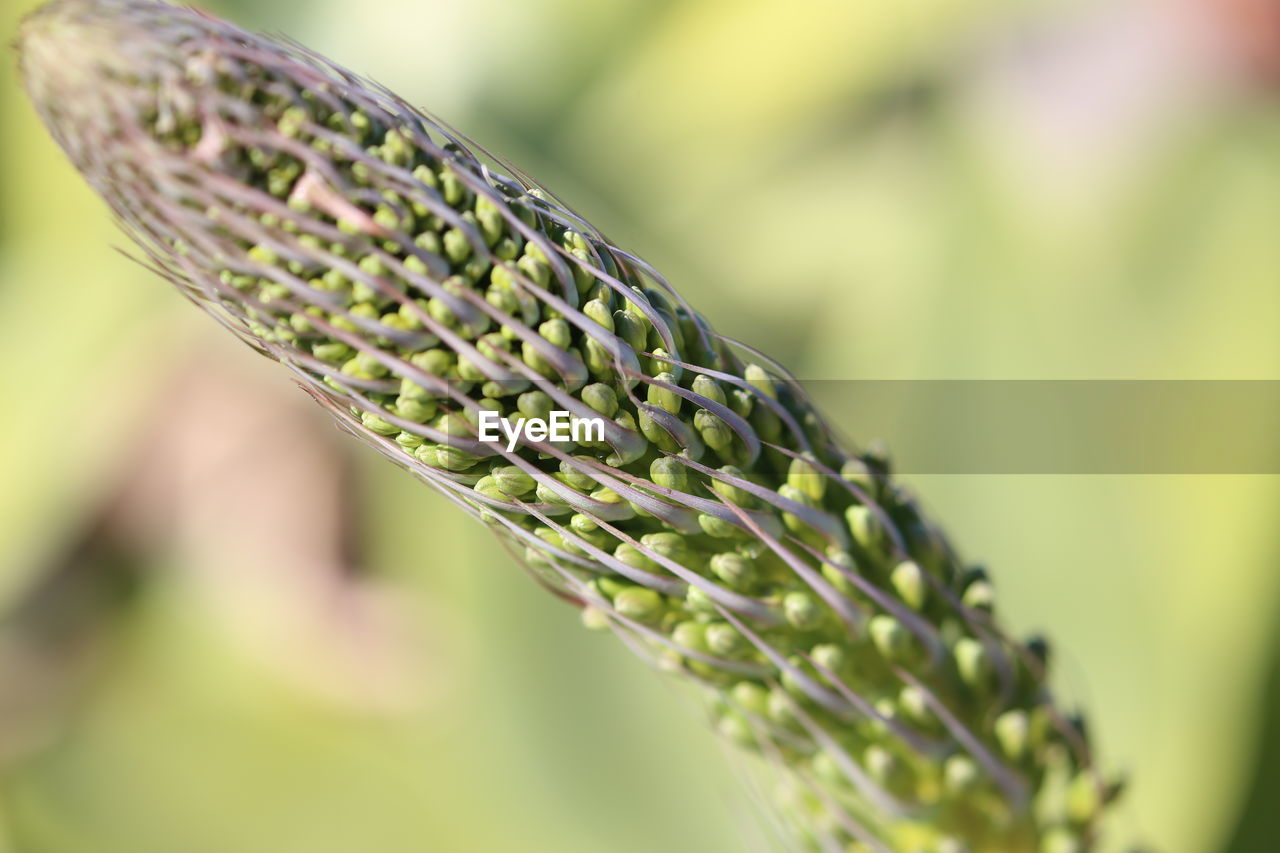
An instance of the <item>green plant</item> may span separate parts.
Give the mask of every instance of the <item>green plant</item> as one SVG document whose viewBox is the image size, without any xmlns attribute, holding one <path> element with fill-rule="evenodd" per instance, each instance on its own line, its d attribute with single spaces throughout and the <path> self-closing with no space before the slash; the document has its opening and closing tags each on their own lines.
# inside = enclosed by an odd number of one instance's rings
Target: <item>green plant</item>
<svg viewBox="0 0 1280 853">
<path fill-rule="evenodd" d="M 493 528 L 544 585 L 581 606 L 588 626 L 613 628 L 634 648 L 706 687 L 719 730 L 777 765 L 798 793 L 786 806 L 803 837 L 820 849 L 931 851 L 1081 851 L 1093 845 L 1102 806 L 1117 792 L 1093 766 L 1082 722 L 1059 711 L 1046 686 L 1047 647 L 1008 639 L 993 618 L 993 588 L 983 570 L 965 566 L 877 454 L 845 450 L 793 379 L 758 353 L 722 337 L 646 264 L 610 243 L 561 203 L 436 120 L 320 57 L 189 11 L 146 0 L 57 0 L 25 21 L 19 40 L 26 88 L 56 139 L 145 251 L 149 264 L 250 345 L 283 365 L 350 430 Z M 482 441 L 482 413 L 543 420 L 556 410 L 605 428 L 600 439 Z"/>
</svg>

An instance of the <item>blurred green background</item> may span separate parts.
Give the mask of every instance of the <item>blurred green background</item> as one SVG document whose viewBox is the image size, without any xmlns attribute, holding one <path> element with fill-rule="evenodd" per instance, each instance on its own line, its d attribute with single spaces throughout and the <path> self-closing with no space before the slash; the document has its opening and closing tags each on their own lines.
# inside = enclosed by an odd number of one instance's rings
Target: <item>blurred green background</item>
<svg viewBox="0 0 1280 853">
<path fill-rule="evenodd" d="M 696 703 L 608 638 L 582 632 L 572 611 L 525 580 L 479 525 L 328 426 L 288 381 L 111 248 L 124 240 L 39 126 L 8 58 L 0 64 L 0 563 L 0 852 L 12 853 L 256 853 L 260 851 L 723 851 L 780 849 L 740 777 L 745 767 L 705 731 Z M 1280 12 L 1273 0 L 1100 0 L 1096 2 L 769 0 L 222 0 L 202 5 L 254 28 L 287 33 L 422 104 L 536 176 L 620 243 L 646 257 L 726 332 L 774 354 L 802 378 L 1280 379 Z M 908 476 L 966 554 L 991 566 L 1010 627 L 1055 638 L 1061 690 L 1085 706 L 1107 764 L 1129 771 L 1134 783 L 1112 823 L 1108 850 L 1136 843 L 1175 853 L 1275 850 L 1280 815 L 1280 484 L 1274 476 L 973 476 Z M 0 34 L 11 34 L 30 1 L 1 0 Z"/>
</svg>

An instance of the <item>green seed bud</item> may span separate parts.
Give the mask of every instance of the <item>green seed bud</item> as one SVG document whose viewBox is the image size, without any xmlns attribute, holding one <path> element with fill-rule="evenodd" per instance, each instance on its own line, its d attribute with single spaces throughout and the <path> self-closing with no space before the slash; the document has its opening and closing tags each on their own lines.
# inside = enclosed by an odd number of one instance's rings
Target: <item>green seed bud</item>
<svg viewBox="0 0 1280 853">
<path fill-rule="evenodd" d="M 724 736 L 741 745 L 748 746 L 754 745 L 756 739 L 755 732 L 747 721 L 738 714 L 731 712 L 726 712 L 721 719 L 717 727 L 719 732 Z"/>
<path fill-rule="evenodd" d="M 547 263 L 549 259 L 548 255 L 541 245 L 536 242 L 531 241 L 526 247 L 525 253 L 530 259 L 542 262 Z"/>
<path fill-rule="evenodd" d="M 656 385 L 649 385 L 647 393 L 647 401 L 651 404 L 660 408 L 672 414 L 678 414 L 681 408 L 682 398 L 673 391 Z M 654 377 L 656 382 L 663 382 L 674 385 L 677 381 L 675 376 L 670 373 L 660 373 Z"/>
<path fill-rule="evenodd" d="M 742 681 L 734 685 L 730 692 L 730 698 L 746 711 L 763 717 L 767 712 L 768 691 L 755 682 Z"/>
<path fill-rule="evenodd" d="M 589 293 L 597 281 L 594 275 L 586 268 L 578 264 L 571 264 L 570 268 L 573 276 L 576 291 L 581 296 Z M 569 251 L 571 256 L 581 263 L 591 263 L 592 260 L 588 252 L 580 248 L 574 248 Z"/>
<path fill-rule="evenodd" d="M 919 611 L 923 610 L 928 595 L 928 584 L 923 572 L 915 562 L 905 561 L 896 566 L 891 575 L 891 581 L 898 594 L 906 604 L 914 610 Z"/>
<path fill-rule="evenodd" d="M 980 782 L 980 773 L 976 765 L 969 757 L 962 755 L 954 755 L 945 760 L 943 773 L 945 789 L 953 796 L 961 796 L 973 790 Z"/>
<path fill-rule="evenodd" d="M 767 703 L 768 717 L 775 722 L 785 725 L 794 725 L 796 721 L 793 706 L 794 700 L 784 691 L 776 689 L 769 691 Z"/>
<path fill-rule="evenodd" d="M 586 473 L 587 467 L 585 463 L 592 461 L 589 457 L 576 456 L 570 461 L 562 461 L 559 466 L 560 477 L 565 483 L 580 491 L 594 489 L 597 485 L 596 481 Z"/>
<path fill-rule="evenodd" d="M 634 314 L 622 311 L 616 311 L 613 316 L 615 333 L 621 337 L 630 345 L 633 350 L 647 350 L 648 327 Z"/>
<path fill-rule="evenodd" d="M 446 169 L 439 173 L 440 186 L 446 203 L 456 208 L 463 204 L 468 195 L 468 191 L 461 179 L 453 172 Z"/>
<path fill-rule="evenodd" d="M 449 303 L 441 297 L 433 297 L 428 301 L 427 312 L 430 317 L 438 323 L 449 328 L 453 328 L 459 325 L 458 318 Z"/>
<path fill-rule="evenodd" d="M 671 353 L 661 346 L 656 346 L 652 352 L 652 356 L 647 361 L 647 373 L 656 376 L 663 373 L 671 373 L 674 382 L 678 382 L 683 374 L 683 368 L 673 363 Z"/>
<path fill-rule="evenodd" d="M 643 587 L 628 587 L 614 596 L 614 605 L 619 614 L 625 617 L 639 621 L 648 622 L 656 621 L 661 616 L 665 609 L 661 595 L 653 590 Z"/>
<path fill-rule="evenodd" d="M 1089 823 L 1100 810 L 1102 803 L 1099 783 L 1090 770 L 1082 770 L 1072 779 L 1066 792 L 1067 815 L 1074 822 L 1081 825 Z"/>
<path fill-rule="evenodd" d="M 994 606 L 994 588 L 990 583 L 984 580 L 979 580 L 967 586 L 962 597 L 963 604 L 975 610 L 991 614 Z"/>
<path fill-rule="evenodd" d="M 672 633 L 672 640 L 683 649 L 706 654 L 709 648 L 706 641 L 706 626 L 702 623 L 691 621 L 685 621 L 677 624 Z"/>
<path fill-rule="evenodd" d="M 522 274 L 539 287 L 545 287 L 551 282 L 552 274 L 550 266 L 543 260 L 534 257 L 528 252 L 535 247 L 526 245 L 526 254 L 516 262 L 516 266 Z"/>
<path fill-rule="evenodd" d="M 461 229 L 455 228 L 444 233 L 442 241 L 445 255 L 453 264 L 461 264 L 471 257 L 473 249 L 467 235 Z"/>
<path fill-rule="evenodd" d="M 990 659 L 984 646 L 980 641 L 970 637 L 962 637 L 955 644 L 953 651 L 957 668 L 963 682 L 975 690 L 986 691 L 993 673 Z"/>
<path fill-rule="evenodd" d="M 631 588 L 633 585 L 620 578 L 609 576 L 605 576 L 599 578 L 594 581 L 595 586 L 599 589 L 601 593 L 610 598 L 614 597 L 624 590 Z"/>
<path fill-rule="evenodd" d="M 795 591 L 786 594 L 783 600 L 784 615 L 788 623 L 799 630 L 810 630 L 818 626 L 822 620 L 822 611 L 815 599 L 809 594 L 805 592 Z"/>
<path fill-rule="evenodd" d="M 650 480 L 659 486 L 681 492 L 689 492 L 689 479 L 688 468 L 675 457 L 659 457 L 650 464 Z"/>
<path fill-rule="evenodd" d="M 811 508 L 816 508 L 815 502 L 807 494 L 787 483 L 778 488 L 778 494 L 783 498 Z M 804 521 L 800 517 L 788 512 L 783 512 L 782 517 L 784 523 L 790 531 L 797 533 L 812 533 L 813 529 Z"/>
<path fill-rule="evenodd" d="M 904 661 L 910 654 L 912 643 L 911 636 L 898 620 L 886 614 L 880 614 L 873 617 L 868 624 L 868 631 L 877 650 L 888 660 L 898 662 Z"/>
<path fill-rule="evenodd" d="M 846 520 L 851 534 L 855 542 L 867 551 L 875 552 L 881 544 L 883 531 L 879 518 L 866 506 L 854 505 L 846 509 Z"/>
<path fill-rule="evenodd" d="M 437 445 L 424 443 L 414 449 L 413 453 L 414 457 L 424 464 L 430 467 L 437 468 L 443 467 L 438 458 Z"/>
<path fill-rule="evenodd" d="M 686 609 L 692 613 L 712 614 L 718 612 L 716 603 L 707 593 L 697 587 L 690 585 L 686 591 L 685 604 Z"/>
<path fill-rule="evenodd" d="M 535 500 L 540 503 L 558 506 L 567 506 L 566 500 L 549 486 L 543 483 L 538 483 L 535 489 Z"/>
<path fill-rule="evenodd" d="M 788 473 L 787 484 L 805 495 L 816 504 L 822 501 L 826 488 L 826 477 L 817 470 L 810 461 L 802 458 L 795 458 L 791 461 Z"/>
<path fill-rule="evenodd" d="M 933 728 L 937 721 L 936 716 L 928 703 L 925 692 L 921 689 L 913 685 L 908 685 L 899 692 L 898 707 L 904 717 L 919 726 L 926 728 Z"/>
<path fill-rule="evenodd" d="M 575 514 L 570 520 L 570 527 L 576 532 L 580 534 L 587 534 L 592 533 L 598 530 L 599 526 L 594 520 L 587 516 L 582 514 Z"/>
<path fill-rule="evenodd" d="M 839 645 L 827 643 L 815 646 L 810 652 L 810 656 L 816 664 L 833 673 L 839 674 L 844 667 L 847 658 L 844 649 Z"/>
<path fill-rule="evenodd" d="M 714 555 L 711 559 L 709 565 L 712 572 L 726 584 L 729 588 L 740 591 L 748 589 L 756 582 L 758 575 L 754 562 L 748 558 L 734 552 L 724 552 Z"/>
<path fill-rule="evenodd" d="M 900 765 L 897 759 L 886 749 L 877 745 L 868 746 L 864 753 L 864 765 L 869 776 L 883 786 L 890 787 L 895 785 L 900 769 Z"/>
<path fill-rule="evenodd" d="M 715 379 L 703 374 L 697 374 L 691 384 L 691 391 L 716 403 L 723 405 L 727 404 L 727 399 L 723 390 Z"/>
<path fill-rule="evenodd" d="M 456 369 L 457 359 L 456 355 L 441 349 L 431 349 L 413 355 L 409 358 L 410 363 L 428 375 L 443 378 L 449 377 Z"/>
<path fill-rule="evenodd" d="M 266 266 L 274 266 L 280 263 L 280 259 L 275 250 L 268 246 L 263 244 L 258 244 L 248 249 L 247 254 L 248 259 L 256 263 Z"/>
<path fill-rule="evenodd" d="M 445 413 L 439 417 L 433 425 L 438 430 L 451 437 L 469 437 L 473 434 L 471 426 L 464 417 L 456 413 Z"/>
<path fill-rule="evenodd" d="M 419 423 L 426 423 L 437 415 L 438 407 L 434 401 L 401 396 L 397 398 L 395 406 L 397 414 L 402 418 Z"/>
<path fill-rule="evenodd" d="M 627 543 L 621 543 L 615 549 L 614 556 L 621 562 L 633 568 L 655 573 L 659 568 L 646 554 Z"/>
<path fill-rule="evenodd" d="M 643 535 L 640 541 L 643 546 L 662 556 L 682 565 L 688 563 L 691 558 L 691 552 L 688 542 L 684 536 L 670 531 Z"/>
<path fill-rule="evenodd" d="M 581 392 L 581 399 L 595 411 L 608 418 L 612 418 L 617 413 L 619 405 L 616 393 L 607 385 L 600 383 L 594 383 L 584 387 Z"/>
<path fill-rule="evenodd" d="M 694 426 L 706 445 L 722 455 L 729 453 L 733 450 L 736 434 L 721 418 L 704 409 L 700 409 L 694 415 Z"/>
<path fill-rule="evenodd" d="M 389 369 L 371 352 L 358 352 L 352 360 L 355 364 L 357 374 L 363 377 L 382 378 L 389 374 Z"/>
<path fill-rule="evenodd" d="M 860 595 L 855 585 L 850 579 L 848 574 L 858 574 L 858 566 L 852 555 L 845 551 L 833 547 L 827 549 L 826 557 L 829 562 L 824 562 L 821 567 L 821 571 L 824 578 L 834 589 L 843 595 L 854 598 Z"/>
<path fill-rule="evenodd" d="M 711 488 L 727 502 L 736 506 L 744 508 L 751 508 L 755 506 L 755 499 L 749 492 L 728 482 L 718 479 L 711 481 Z M 741 469 L 731 465 L 725 465 L 718 470 L 723 474 L 736 479 L 746 479 L 745 474 Z"/>
<path fill-rule="evenodd" d="M 610 618 L 607 612 L 600 608 L 589 605 L 582 609 L 580 617 L 582 625 L 588 630 L 595 631 L 603 631 L 610 627 Z"/>
<path fill-rule="evenodd" d="M 547 321 L 540 325 L 538 329 L 540 335 L 559 349 L 566 349 L 572 344 L 572 330 L 566 321 L 562 318 L 556 318 Z"/>
<path fill-rule="evenodd" d="M 583 313 L 589 318 L 611 332 L 615 329 L 613 314 L 608 305 L 600 299 L 592 299 L 583 306 Z"/>
<path fill-rule="evenodd" d="M 1006 712 L 996 719 L 993 728 L 995 736 L 1005 756 L 1014 761 L 1021 761 L 1026 753 L 1029 737 L 1029 722 L 1027 714 L 1021 710 L 1016 709 Z"/>
<path fill-rule="evenodd" d="M 698 518 L 698 522 L 703 532 L 712 537 L 725 539 L 734 538 L 742 538 L 746 535 L 742 528 L 724 519 L 707 514 L 700 514 Z"/>
<path fill-rule="evenodd" d="M 527 418 L 547 420 L 551 413 L 555 408 L 554 402 L 546 392 L 539 390 L 522 393 L 517 399 L 517 410 Z"/>
<path fill-rule="evenodd" d="M 615 378 L 614 357 L 603 344 L 592 338 L 586 338 L 583 343 L 583 357 L 589 373 L 595 378 L 611 380 Z M 628 380 L 628 387 L 633 386 L 635 380 Z"/>
<path fill-rule="evenodd" d="M 480 460 L 474 455 L 460 449 L 441 445 L 437 445 L 436 450 L 436 456 L 439 466 L 451 471 L 460 472 L 465 471 L 474 466 Z"/>
<path fill-rule="evenodd" d="M 395 438 L 396 442 L 408 451 L 412 451 L 419 447 L 424 443 L 424 439 L 420 436 L 406 432 L 401 432 Z"/>
<path fill-rule="evenodd" d="M 731 409 L 741 417 L 746 418 L 750 417 L 754 410 L 754 398 L 750 392 L 740 388 L 736 388 L 731 390 L 728 396 L 728 402 Z"/>
<path fill-rule="evenodd" d="M 771 398 L 777 399 L 777 390 L 771 376 L 761 366 L 754 364 L 749 364 L 745 369 L 744 377 L 747 382 Z"/>
<path fill-rule="evenodd" d="M 732 657 L 745 650 L 748 644 L 746 638 L 735 628 L 727 622 L 716 622 L 707 626 L 705 635 L 708 648 L 715 654 L 722 657 Z"/>
<path fill-rule="evenodd" d="M 519 317 L 522 309 L 520 300 L 512 290 L 496 286 L 492 286 L 485 291 L 485 301 L 498 310 L 514 317 Z M 506 267 L 497 267 L 492 275 L 495 279 L 500 276 L 498 270 L 502 270 Z"/>
<path fill-rule="evenodd" d="M 507 501 L 509 496 L 501 490 L 493 476 L 485 476 L 478 481 L 473 487 L 474 491 L 496 500 Z"/>
<path fill-rule="evenodd" d="M 330 363 L 342 363 L 347 361 L 354 352 L 351 347 L 344 343 L 337 342 L 320 343 L 313 346 L 312 351 L 314 356 L 319 360 Z"/>
<path fill-rule="evenodd" d="M 512 466 L 501 466 L 493 468 L 491 475 L 498 489 L 504 494 L 510 497 L 519 498 L 526 496 L 534 490 L 536 483 L 530 475 L 518 467 Z"/>
<path fill-rule="evenodd" d="M 388 422 L 382 418 L 370 412 L 364 412 L 362 415 L 362 422 L 366 428 L 380 435 L 387 436 L 392 436 L 400 433 L 400 428 Z"/>
</svg>

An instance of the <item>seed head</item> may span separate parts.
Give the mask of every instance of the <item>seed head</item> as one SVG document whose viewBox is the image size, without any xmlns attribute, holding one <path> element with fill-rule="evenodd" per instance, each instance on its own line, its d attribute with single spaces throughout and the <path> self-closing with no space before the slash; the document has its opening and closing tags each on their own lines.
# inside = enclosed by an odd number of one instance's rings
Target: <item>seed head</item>
<svg viewBox="0 0 1280 853">
<path fill-rule="evenodd" d="M 255 349 L 280 363 L 349 430 L 492 528 L 545 584 L 582 606 L 588 627 L 612 627 L 636 649 L 708 688 L 718 729 L 778 766 L 794 793 L 785 798 L 804 837 L 822 849 L 1028 852 L 1088 848 L 1110 791 L 1096 775 L 1083 731 L 1058 710 L 1047 688 L 1044 654 L 1008 639 L 992 617 L 992 586 L 974 578 L 906 491 L 890 482 L 886 459 L 843 446 L 789 375 L 757 353 L 720 336 L 647 264 L 612 243 L 549 193 L 431 116 L 301 47 L 258 36 L 196 12 L 146 0 L 56 0 L 23 22 L 18 41 L 25 86 L 51 133 L 142 249 L 147 264 Z M 603 423 L 603 438 L 566 441 L 524 430 L 513 445 L 480 439 L 482 417 L 543 419 L 555 411 Z"/>
</svg>

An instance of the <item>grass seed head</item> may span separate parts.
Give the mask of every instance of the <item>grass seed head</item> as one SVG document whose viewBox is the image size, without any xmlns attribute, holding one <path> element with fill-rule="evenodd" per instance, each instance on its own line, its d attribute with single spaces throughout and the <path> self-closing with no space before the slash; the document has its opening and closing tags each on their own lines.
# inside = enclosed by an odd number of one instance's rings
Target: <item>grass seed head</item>
<svg viewBox="0 0 1280 853">
<path fill-rule="evenodd" d="M 630 635 L 632 645 L 711 690 L 721 730 L 778 766 L 794 790 L 786 799 L 802 834 L 824 849 L 1018 851 L 1087 849 L 1109 790 L 1095 772 L 1085 734 L 1058 711 L 1047 688 L 1044 645 L 1012 643 L 992 618 L 992 585 L 971 575 L 906 491 L 892 484 L 882 453 L 855 453 L 830 433 L 797 384 L 763 357 L 718 335 L 654 269 L 610 242 L 567 206 L 436 119 L 317 55 L 198 13 L 148 0 L 57 0 L 29 17 L 19 31 L 20 66 L 28 93 L 52 134 L 138 244 L 148 264 L 255 349 L 280 363 L 351 431 L 508 539 L 542 581 L 584 606 L 584 623 Z M 606 421 L 603 441 L 480 441 L 478 425 L 485 410 L 511 417 L 543 417 L 555 410 Z M 1032 808 L 1051 797 L 1061 779 L 1060 808 Z"/>
</svg>

